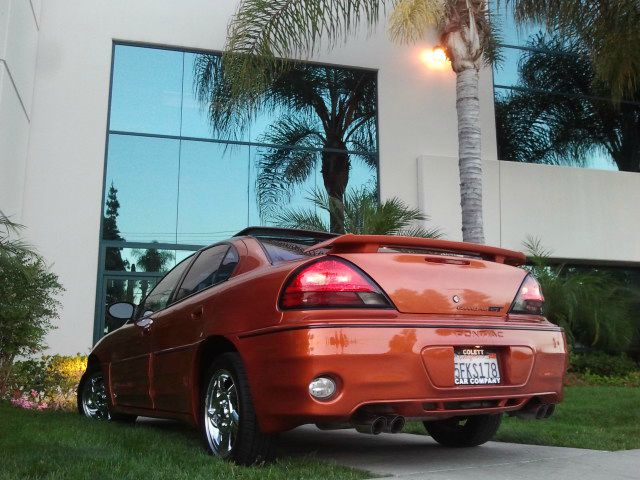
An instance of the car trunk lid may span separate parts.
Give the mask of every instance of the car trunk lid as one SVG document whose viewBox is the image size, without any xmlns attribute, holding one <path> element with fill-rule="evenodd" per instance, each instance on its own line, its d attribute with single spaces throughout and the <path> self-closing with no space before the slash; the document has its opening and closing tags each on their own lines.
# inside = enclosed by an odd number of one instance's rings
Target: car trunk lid
<svg viewBox="0 0 640 480">
<path fill-rule="evenodd" d="M 344 235 L 311 247 L 324 249 L 353 263 L 359 267 L 378 283 L 401 313 L 489 316 L 505 316 L 527 272 L 513 266 L 524 263 L 525 258 L 522 253 L 483 245 L 408 237 Z"/>
</svg>

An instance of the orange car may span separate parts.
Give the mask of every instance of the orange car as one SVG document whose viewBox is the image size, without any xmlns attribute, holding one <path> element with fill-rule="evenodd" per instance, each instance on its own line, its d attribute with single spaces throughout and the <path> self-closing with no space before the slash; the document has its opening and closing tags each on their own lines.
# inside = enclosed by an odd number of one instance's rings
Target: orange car
<svg viewBox="0 0 640 480">
<path fill-rule="evenodd" d="M 274 434 L 311 422 L 323 429 L 355 428 L 362 433 L 401 432 L 406 419 L 423 421 L 428 434 L 446 446 L 479 446 L 497 433 L 503 412 L 527 418 L 547 418 L 561 399 L 567 352 L 564 331 L 543 318 L 543 298 L 537 281 L 525 270 L 517 267 L 526 261 L 522 253 L 488 246 L 422 238 L 364 235 L 337 235 L 305 231 L 256 227 L 245 230 L 229 240 L 203 249 L 174 267 L 135 310 L 132 304 L 120 303 L 109 306 L 109 315 L 127 322 L 97 343 L 89 357 L 89 364 L 78 389 L 78 410 L 88 417 L 131 421 L 140 415 L 184 420 L 199 427 L 211 453 L 246 465 L 269 459 Z"/>
</svg>

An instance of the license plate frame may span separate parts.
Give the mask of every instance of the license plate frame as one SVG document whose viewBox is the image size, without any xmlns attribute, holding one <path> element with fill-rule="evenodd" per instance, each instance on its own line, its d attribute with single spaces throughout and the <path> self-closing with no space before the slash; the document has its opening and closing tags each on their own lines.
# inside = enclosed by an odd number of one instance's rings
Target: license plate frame
<svg viewBox="0 0 640 480">
<path fill-rule="evenodd" d="M 502 381 L 502 377 L 500 369 L 499 356 L 496 350 L 479 347 L 462 347 L 454 349 L 454 384 L 457 386 L 492 386 L 500 385 Z"/>
</svg>

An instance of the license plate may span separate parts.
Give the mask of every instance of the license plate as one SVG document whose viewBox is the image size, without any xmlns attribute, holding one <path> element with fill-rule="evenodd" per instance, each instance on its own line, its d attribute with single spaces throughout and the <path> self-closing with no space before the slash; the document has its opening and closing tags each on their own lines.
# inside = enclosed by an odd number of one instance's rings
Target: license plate
<svg viewBox="0 0 640 480">
<path fill-rule="evenodd" d="M 498 361 L 497 353 L 477 348 L 466 348 L 464 349 L 456 349 L 454 352 L 454 381 L 456 385 L 492 385 L 499 384 L 501 380 Z"/>
</svg>

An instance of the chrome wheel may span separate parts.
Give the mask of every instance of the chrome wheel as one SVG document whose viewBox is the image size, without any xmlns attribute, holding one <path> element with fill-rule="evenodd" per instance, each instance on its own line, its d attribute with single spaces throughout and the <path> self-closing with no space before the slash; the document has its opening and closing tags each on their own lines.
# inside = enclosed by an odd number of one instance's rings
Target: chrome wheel
<svg viewBox="0 0 640 480">
<path fill-rule="evenodd" d="M 224 458 L 231 454 L 235 444 L 238 432 L 240 417 L 238 397 L 235 383 L 231 373 L 222 369 L 216 371 L 212 376 L 208 385 L 204 406 L 204 419 L 206 438 L 212 451 L 217 455 Z"/>
<path fill-rule="evenodd" d="M 104 420 L 109 420 L 109 415 L 107 397 L 103 376 L 99 371 L 90 375 L 83 383 L 81 397 L 81 404 L 84 415 L 90 418 Z"/>
</svg>

